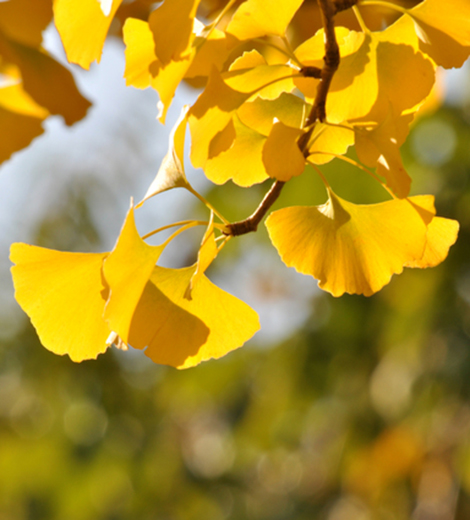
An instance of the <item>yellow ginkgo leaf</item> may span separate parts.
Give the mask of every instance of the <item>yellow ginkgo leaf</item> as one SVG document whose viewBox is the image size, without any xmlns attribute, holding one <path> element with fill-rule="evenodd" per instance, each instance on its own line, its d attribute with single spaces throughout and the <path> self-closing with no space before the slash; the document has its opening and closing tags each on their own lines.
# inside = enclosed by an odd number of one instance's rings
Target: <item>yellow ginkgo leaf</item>
<svg viewBox="0 0 470 520">
<path fill-rule="evenodd" d="M 427 227 L 433 216 L 433 196 L 423 196 L 369 205 L 357 205 L 341 199 L 329 189 L 329 199 L 326 204 L 316 207 L 290 207 L 273 212 L 266 221 L 271 240 L 285 264 L 304 274 L 308 274 L 319 280 L 319 286 L 337 297 L 345 293 L 371 295 L 379 290 L 390 281 L 393 274 L 401 273 L 404 267 L 420 261 L 424 256 L 427 237 Z"/>
<path fill-rule="evenodd" d="M 340 64 L 333 78 L 328 94 L 326 107 L 327 121 L 334 123 L 338 123 L 362 117 L 369 113 L 378 96 L 379 89 L 376 57 L 372 39 L 370 35 L 351 31 L 348 36 L 343 39 L 343 43 L 340 47 L 341 59 Z"/>
<path fill-rule="evenodd" d="M 189 111 L 188 118 L 191 135 L 191 151 L 190 155 L 193 166 L 197 168 L 203 168 L 211 152 L 211 144 L 218 134 L 224 131 L 224 130 L 231 121 L 235 112 L 250 96 L 250 94 L 241 93 L 234 90 L 224 83 L 220 73 L 216 68 L 213 68 L 206 88 Z"/>
<path fill-rule="evenodd" d="M 407 12 L 413 18 L 416 24 L 417 33 L 420 39 L 420 48 L 438 64 L 446 68 L 461 67 L 470 54 L 470 3 L 466 0 L 449 0 L 445 2 L 438 0 L 426 0 Z"/>
<path fill-rule="evenodd" d="M 204 172 L 208 179 L 217 184 L 223 184 L 231 179 L 237 185 L 246 187 L 258 183 L 262 182 L 268 178 L 262 158 L 263 148 L 267 138 L 240 122 L 237 116 L 233 116 L 233 127 L 235 134 L 232 144 L 227 150 L 222 151 L 214 157 L 209 158 L 205 164 Z"/>
<path fill-rule="evenodd" d="M 420 52 L 415 51 L 411 45 L 399 44 L 388 40 L 390 31 L 391 38 L 395 40 L 395 31 L 391 28 L 384 31 L 373 33 L 373 40 L 375 47 L 375 53 L 377 65 L 377 74 L 379 85 L 379 91 L 376 105 L 366 117 L 380 121 L 386 120 L 391 108 L 397 116 L 413 108 L 417 109 L 430 93 L 435 81 L 435 68 L 433 63 Z"/>
<path fill-rule="evenodd" d="M 61 115 L 67 125 L 71 125 L 84 117 L 91 103 L 81 95 L 75 84 L 72 74 L 44 51 L 40 49 L 28 47 L 6 39 L 0 32 L 0 54 L 6 62 L 13 64 L 21 75 L 22 87 L 35 103 L 43 107 L 52 115 Z"/>
<path fill-rule="evenodd" d="M 233 48 L 238 42 L 233 38 L 218 29 L 214 29 L 208 37 L 196 36 L 194 42 L 194 46 L 199 49 L 187 71 L 185 78 L 209 77 L 212 67 L 216 67 L 218 70 L 222 70 L 224 64 Z"/>
<path fill-rule="evenodd" d="M 240 347 L 259 330 L 259 322 L 257 314 L 246 304 L 212 284 L 206 277 L 202 276 L 192 291 L 190 301 L 185 296 L 186 290 L 196 270 L 196 266 L 180 269 L 171 269 L 156 267 L 138 305 L 131 327 L 129 341 L 133 347 L 141 349 L 147 347 L 144 353 L 156 363 L 168 365 L 181 369 L 191 367 L 211 358 L 219 358 L 231 351 Z"/>
<path fill-rule="evenodd" d="M 240 40 L 245 40 L 268 35 L 284 36 L 288 25 L 296 12 L 304 0 L 284 0 L 275 4 L 275 6 L 270 2 L 263 0 L 248 0 L 237 9 L 227 28 L 227 32 L 232 34 Z"/>
<path fill-rule="evenodd" d="M 40 135 L 44 132 L 42 125 L 43 119 L 37 117 L 26 115 L 9 110 L 7 110 L 1 106 L 2 89 L 0 89 L 0 131 L 2 135 L 0 142 L 0 163 L 10 158 L 12 154 L 28 146 L 34 138 Z"/>
<path fill-rule="evenodd" d="M 406 264 L 406 267 L 425 268 L 435 267 L 445 260 L 448 254 L 449 248 L 456 242 L 460 225 L 457 221 L 440 217 L 434 217 L 427 229 L 426 244 L 425 250 L 423 256 L 418 260 Z"/>
<path fill-rule="evenodd" d="M 72 360 L 78 362 L 87 359 L 94 359 L 108 348 L 106 342 L 110 331 L 102 316 L 105 304 L 106 288 L 103 284 L 101 268 L 107 253 L 97 254 L 71 253 L 56 251 L 20 243 L 12 244 L 10 259 L 16 265 L 11 269 L 15 288 L 15 298 L 30 318 L 44 347 L 58 355 L 68 354 Z"/>
<path fill-rule="evenodd" d="M 107 257 L 103 264 L 103 275 L 109 290 L 104 316 L 109 325 L 109 329 L 116 333 L 124 343 L 128 342 L 129 329 L 134 312 L 157 261 L 165 246 L 150 246 L 143 241 L 137 231 L 134 216 L 134 210 L 131 206 L 114 249 Z"/>
<path fill-rule="evenodd" d="M 183 107 L 182 112 L 173 129 L 170 135 L 169 142 L 169 150 L 163 159 L 156 177 L 149 187 L 143 199 L 138 206 L 150 198 L 159 193 L 178 187 L 187 187 L 189 186 L 184 169 L 184 147 L 187 122 L 187 113 L 190 106 L 187 105 Z"/>
<path fill-rule="evenodd" d="M 276 65 L 259 65 L 253 68 L 243 69 L 238 69 L 224 73 L 223 78 L 224 82 L 231 88 L 236 91 L 243 93 L 256 95 L 264 99 L 276 99 L 284 92 L 292 92 L 295 88 L 293 76 L 297 71 L 287 65 L 280 64 Z"/>
<path fill-rule="evenodd" d="M 171 0 L 170 2 L 166 1 L 155 10 L 151 14 L 149 18 L 149 27 L 153 35 L 155 50 L 155 54 L 161 64 L 165 67 L 171 62 L 178 61 L 187 58 L 191 51 L 192 44 L 195 37 L 193 30 L 194 22 L 196 13 L 200 0 Z"/>
<path fill-rule="evenodd" d="M 219 251 L 216 241 L 214 223 L 214 213 L 211 211 L 210 221 L 205 233 L 198 253 L 198 257 L 196 265 L 196 270 L 191 278 L 190 283 L 184 296 L 188 299 L 192 298 L 191 294 L 194 287 L 202 277 L 207 269 L 216 257 Z"/>
<path fill-rule="evenodd" d="M 9 38 L 30 47 L 39 47 L 43 41 L 42 33 L 48 26 L 52 18 L 52 4 L 50 0 L 15 0 L 15 1 L 0 2 L 0 30 Z"/>
<path fill-rule="evenodd" d="M 54 0 L 54 21 L 61 38 L 69 62 L 78 64 L 85 69 L 89 69 L 90 65 L 93 61 L 100 61 L 103 45 L 112 20 L 122 0 L 113 0 L 107 17 L 104 13 L 98 0 Z"/>
<path fill-rule="evenodd" d="M 378 125 L 370 128 L 361 126 L 355 127 L 355 145 L 359 160 L 368 167 L 377 167 L 377 173 L 384 178 L 388 187 L 400 198 L 408 196 L 411 184 L 411 180 L 403 165 L 401 158 L 400 147 L 403 143 L 408 133 L 408 128 L 413 118 L 412 114 L 395 118 L 390 113 L 386 120 Z"/>
<path fill-rule="evenodd" d="M 12 84 L 8 84 L 0 89 L 0 131 L 2 138 L 0 141 L 0 163 L 10 158 L 11 154 L 28 146 L 33 139 L 43 133 L 42 121 L 49 115 L 48 111 L 39 105 L 23 90 L 20 78 L 12 78 Z"/>
<path fill-rule="evenodd" d="M 125 68 L 124 77 L 126 80 L 126 85 L 141 89 L 145 89 L 151 85 L 152 76 L 149 70 L 150 64 L 156 60 L 154 48 L 153 36 L 147 22 L 132 18 L 128 18 L 123 27 L 123 40 L 126 46 L 125 55 Z"/>
<path fill-rule="evenodd" d="M 309 161 L 318 164 L 324 164 L 329 162 L 333 159 L 335 155 L 342 155 L 346 153 L 348 149 L 354 142 L 354 130 L 345 127 L 319 123 L 317 121 L 309 143 Z"/>
<path fill-rule="evenodd" d="M 256 98 L 254 101 L 246 102 L 238 109 L 237 114 L 241 122 L 262 135 L 268 136 L 271 131 L 273 125 L 276 119 L 288 126 L 296 128 L 301 128 L 306 117 L 310 111 L 311 105 L 306 104 L 300 97 L 289 93 L 281 93 L 281 95 L 275 99 L 271 100 Z"/>
<path fill-rule="evenodd" d="M 302 129 L 294 128 L 285 125 L 281 122 L 276 122 L 273 126 L 269 135 L 264 145 L 262 157 L 267 174 L 271 177 L 281 181 L 288 181 L 293 177 L 301 174 L 305 168 L 305 159 L 297 144 L 298 137 L 302 134 Z"/>
</svg>

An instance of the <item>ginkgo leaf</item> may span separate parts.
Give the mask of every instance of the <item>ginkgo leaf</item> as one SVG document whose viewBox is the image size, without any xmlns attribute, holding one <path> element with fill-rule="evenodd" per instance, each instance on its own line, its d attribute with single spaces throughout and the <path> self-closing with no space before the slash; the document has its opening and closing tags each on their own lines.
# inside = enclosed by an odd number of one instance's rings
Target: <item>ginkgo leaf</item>
<svg viewBox="0 0 470 520">
<path fill-rule="evenodd" d="M 371 128 L 359 126 L 355 127 L 355 145 L 359 160 L 364 164 L 370 167 L 376 167 L 379 175 L 385 178 L 387 186 L 400 198 L 408 196 L 411 184 L 411 179 L 405 169 L 401 160 L 400 147 L 403 143 L 408 132 L 408 128 L 413 118 L 412 114 L 398 118 L 394 118 L 390 112 L 387 119 L 380 124 Z"/>
<path fill-rule="evenodd" d="M 123 27 L 123 40 L 126 46 L 125 55 L 125 69 L 124 76 L 126 80 L 126 85 L 141 89 L 145 89 L 151 85 L 152 76 L 149 70 L 150 64 L 154 62 L 155 58 L 153 36 L 147 22 L 132 18 L 128 18 Z"/>
<path fill-rule="evenodd" d="M 198 257 L 196 265 L 196 269 L 191 279 L 188 287 L 185 293 L 185 298 L 190 299 L 192 298 L 191 294 L 194 287 L 202 277 L 207 269 L 216 257 L 219 251 L 216 240 L 214 222 L 214 213 L 211 212 L 210 220 L 202 241 L 201 246 L 198 252 Z"/>
<path fill-rule="evenodd" d="M 438 0 L 426 0 L 407 12 L 415 21 L 421 49 L 427 54 L 438 64 L 446 68 L 461 67 L 470 54 L 470 3 L 466 0 L 449 0 L 445 2 Z"/>
<path fill-rule="evenodd" d="M 400 44 L 388 41 L 389 29 L 381 32 L 373 33 L 373 38 L 376 46 L 377 75 L 379 83 L 379 91 L 376 105 L 366 117 L 372 118 L 378 121 L 382 121 L 386 119 L 390 110 L 399 115 L 403 112 L 419 106 L 430 93 L 435 81 L 435 65 L 420 52 L 416 52 L 410 45 Z M 393 29 L 390 29 L 391 35 L 394 39 Z"/>
<path fill-rule="evenodd" d="M 253 50 L 243 52 L 241 56 L 237 57 L 229 67 L 229 71 L 243 70 L 252 68 L 263 65 L 267 65 L 265 58 L 255 49 L 251 49 Z"/>
<path fill-rule="evenodd" d="M 39 47 L 43 41 L 42 33 L 48 26 L 52 18 L 52 2 L 49 0 L 16 0 L 14 1 L 0 2 L 0 30 L 9 38 L 30 47 Z"/>
<path fill-rule="evenodd" d="M 150 198 L 159 193 L 178 187 L 187 187 L 189 186 L 184 169 L 184 147 L 187 122 L 187 113 L 189 109 L 188 105 L 183 107 L 182 112 L 173 129 L 170 135 L 169 142 L 169 150 L 163 159 L 156 177 L 149 187 L 144 197 L 138 206 Z"/>
<path fill-rule="evenodd" d="M 273 126 L 269 135 L 264 145 L 262 157 L 267 174 L 271 177 L 281 181 L 288 181 L 293 177 L 301 174 L 305 168 L 305 159 L 297 144 L 298 137 L 302 134 L 302 130 L 285 125 L 281 122 L 276 122 Z"/>
<path fill-rule="evenodd" d="M 1 101 L 2 89 L 0 89 L 0 131 L 2 135 L 0 142 L 0 163 L 10 158 L 13 153 L 22 149 L 28 146 L 34 138 L 40 135 L 44 132 L 42 125 L 43 119 L 37 117 L 26 115 L 6 109 L 1 106 Z"/>
<path fill-rule="evenodd" d="M 433 206 L 433 196 L 423 196 L 369 205 L 357 205 L 341 199 L 329 189 L 329 199 L 326 204 L 316 207 L 290 207 L 273 212 L 266 221 L 271 240 L 286 265 L 304 274 L 308 274 L 319 280 L 319 286 L 337 297 L 345 293 L 370 295 L 378 291 L 389 282 L 393 274 L 401 273 L 404 267 L 417 262 L 424 257 L 427 235 L 427 226 L 432 215 L 428 208 Z"/>
<path fill-rule="evenodd" d="M 296 12 L 304 0 L 284 0 L 278 3 L 274 6 L 269 2 L 262 0 L 246 0 L 237 10 L 227 28 L 227 32 L 232 34 L 241 40 L 246 40 L 268 35 L 284 36 L 288 25 Z"/>
<path fill-rule="evenodd" d="M 328 93 L 326 113 L 329 122 L 339 123 L 364 116 L 370 111 L 378 95 L 378 83 L 375 56 L 372 50 L 372 36 L 341 28 L 336 28 L 336 32 L 340 49 L 341 59 L 338 69 L 335 73 Z M 295 52 L 299 60 L 306 65 L 322 65 L 321 61 L 324 54 L 323 31 L 319 31 L 315 36 L 298 47 Z M 307 98 L 314 99 L 318 81 L 313 78 L 302 78 L 294 80 L 297 86 Z M 355 103 L 350 103 L 353 98 Z"/>
<path fill-rule="evenodd" d="M 72 360 L 78 362 L 87 359 L 94 359 L 108 348 L 106 342 L 110 331 L 102 316 L 104 310 L 106 289 L 102 281 L 101 267 L 107 253 L 93 254 L 61 252 L 19 243 L 12 244 L 10 259 L 16 265 L 11 269 L 15 288 L 15 298 L 30 318 L 44 347 L 58 355 L 68 354 Z"/>
<path fill-rule="evenodd" d="M 4 38 L 0 32 L 0 54 L 7 61 L 15 65 L 21 73 L 22 87 L 37 104 L 45 108 L 51 115 L 61 115 L 67 125 L 71 125 L 84 117 L 91 103 L 81 95 L 75 84 L 72 74 L 44 51 L 22 45 Z"/>
<path fill-rule="evenodd" d="M 105 39 L 112 20 L 122 0 L 112 0 L 112 6 L 107 16 L 103 13 L 99 0 L 54 0 L 54 19 L 56 27 L 59 33 L 69 62 L 75 63 L 88 70 L 91 63 L 96 60 L 99 64 Z"/>
<path fill-rule="evenodd" d="M 171 0 L 170 2 L 166 1 L 155 10 L 149 17 L 149 27 L 153 35 L 156 56 L 163 67 L 175 61 L 179 61 L 188 57 L 191 51 L 192 43 L 195 36 L 193 32 L 194 21 L 196 13 L 200 0 Z"/>
<path fill-rule="evenodd" d="M 108 322 L 109 328 L 119 336 L 124 343 L 128 342 L 130 324 L 135 310 L 158 259 L 165 246 L 150 246 L 142 240 L 136 228 L 134 216 L 134 208 L 131 206 L 116 244 L 112 252 L 108 255 L 103 264 L 103 275 L 109 288 L 109 292 L 103 318 Z"/>
<path fill-rule="evenodd" d="M 43 133 L 42 121 L 49 115 L 48 111 L 39 105 L 24 91 L 20 82 L 16 79 L 12 78 L 13 84 L 8 85 L 0 89 L 0 131 L 2 138 L 0 141 L 0 163 L 8 159 L 11 154 L 28 146 L 33 139 Z"/>
<path fill-rule="evenodd" d="M 186 73 L 185 78 L 209 77 L 212 67 L 222 70 L 223 66 L 232 50 L 238 42 L 233 38 L 218 29 L 214 29 L 207 37 L 196 36 L 194 42 L 194 46 L 199 49 Z"/>
<path fill-rule="evenodd" d="M 237 185 L 246 187 L 258 183 L 262 182 L 268 178 L 262 158 L 263 148 L 267 138 L 240 122 L 237 116 L 233 116 L 233 127 L 235 134 L 230 147 L 214 156 L 209 158 L 205 164 L 204 171 L 207 178 L 216 184 L 223 184 L 231 179 Z"/>
<path fill-rule="evenodd" d="M 308 150 L 310 155 L 308 157 L 309 161 L 318 164 L 324 164 L 330 162 L 337 155 L 342 155 L 346 153 L 348 149 L 354 142 L 354 131 L 350 128 L 321 123 L 317 122 L 309 142 Z"/>
<path fill-rule="evenodd" d="M 152 86 L 159 93 L 160 99 L 160 113 L 157 118 L 164 124 L 169 106 L 170 106 L 178 86 L 184 77 L 191 64 L 196 51 L 193 49 L 192 54 L 181 60 L 169 63 L 167 66 L 163 67 L 158 61 L 154 61 L 150 66 L 150 71 L 153 77 Z"/>
<path fill-rule="evenodd" d="M 123 35 L 126 46 L 125 56 L 126 60 L 125 76 L 126 84 L 142 89 L 152 86 L 160 95 L 160 109 L 159 120 L 164 124 L 166 115 L 178 86 L 184 77 L 192 62 L 195 52 L 179 61 L 171 62 L 165 66 L 156 58 L 154 48 L 153 36 L 148 23 L 139 20 L 128 18 L 123 29 Z"/>
<path fill-rule="evenodd" d="M 184 297 L 189 283 L 196 270 L 196 266 L 180 269 L 172 269 L 156 267 L 138 305 L 131 327 L 129 341 L 133 347 L 141 349 L 147 347 L 144 353 L 156 363 L 168 365 L 181 369 L 191 367 L 211 358 L 219 358 L 231 351 L 240 347 L 259 330 L 258 316 L 248 305 L 214 285 L 204 275 L 193 288 L 190 300 Z"/>
<path fill-rule="evenodd" d="M 205 162 L 209 156 L 211 143 L 217 134 L 223 131 L 232 119 L 235 112 L 250 96 L 250 94 L 241 93 L 234 90 L 224 83 L 220 73 L 216 68 L 213 68 L 206 88 L 189 111 L 188 116 L 189 125 L 191 133 L 191 151 L 190 155 L 193 166 L 197 168 L 204 168 Z"/>
<path fill-rule="evenodd" d="M 311 106 L 307 104 L 299 97 L 293 94 L 283 92 L 280 96 L 272 100 L 257 98 L 252 101 L 244 103 L 237 111 L 237 115 L 243 124 L 263 135 L 268 136 L 276 119 L 286 125 L 295 128 L 301 128 Z"/>
<path fill-rule="evenodd" d="M 448 254 L 449 248 L 456 242 L 460 225 L 457 221 L 440 217 L 434 217 L 427 229 L 427 238 L 425 250 L 423 255 L 420 259 L 407 263 L 405 267 L 422 268 L 428 268 L 437 266 L 445 260 Z"/>
<path fill-rule="evenodd" d="M 382 121 L 386 118 L 391 108 L 397 115 L 418 105 L 428 96 L 434 83 L 434 68 L 432 62 L 410 44 L 397 43 L 397 33 L 409 30 L 404 25 L 399 28 L 393 26 L 383 31 L 365 34 L 350 31 L 345 35 L 344 29 L 337 29 L 341 58 L 340 64 L 332 80 L 327 99 L 326 107 L 327 121 L 337 123 L 360 119 Z M 296 49 L 296 55 L 304 64 L 317 64 L 321 56 L 319 43 L 319 33 Z M 305 78 L 295 80 L 296 86 L 310 99 L 314 97 L 318 80 Z"/>
<path fill-rule="evenodd" d="M 264 99 L 275 99 L 280 96 L 283 92 L 291 92 L 296 88 L 292 76 L 298 72 L 288 65 L 279 64 L 277 65 L 269 65 L 259 65 L 253 68 L 232 70 L 222 75 L 224 82 L 232 89 L 239 92 L 255 94 Z"/>
</svg>

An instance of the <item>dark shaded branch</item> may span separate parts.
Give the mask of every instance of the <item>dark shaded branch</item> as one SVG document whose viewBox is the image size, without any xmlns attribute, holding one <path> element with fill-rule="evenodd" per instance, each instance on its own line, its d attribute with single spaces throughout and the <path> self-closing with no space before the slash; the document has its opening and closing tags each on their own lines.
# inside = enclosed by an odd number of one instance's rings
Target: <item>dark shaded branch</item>
<svg viewBox="0 0 470 520">
<path fill-rule="evenodd" d="M 350 8 L 358 3 L 358 0 L 333 0 L 333 2 L 335 9 L 335 14 L 342 11 L 346 10 Z"/>
<path fill-rule="evenodd" d="M 246 219 L 241 221 L 229 224 L 226 227 L 225 235 L 238 236 L 256 231 L 259 224 L 278 197 L 285 183 L 281 181 L 275 181 L 254 213 Z"/>
<path fill-rule="evenodd" d="M 324 64 L 322 69 L 307 66 L 300 70 L 305 77 L 312 77 L 320 79 L 312 109 L 305 123 L 305 127 L 311 127 L 298 139 L 298 145 L 304 156 L 308 157 L 308 144 L 314 128 L 313 124 L 317 121 L 323 122 L 326 117 L 326 99 L 333 76 L 339 65 L 340 59 L 339 48 L 336 40 L 334 22 L 334 15 L 339 11 L 350 7 L 356 4 L 358 0 L 317 0 L 320 8 L 325 34 L 325 49 Z M 285 183 L 281 181 L 275 181 L 255 212 L 248 219 L 226 225 L 224 234 L 228 236 L 237 236 L 256 231 L 259 224 L 279 195 Z"/>
<path fill-rule="evenodd" d="M 334 17 L 336 10 L 335 3 L 331 0 L 318 0 L 325 32 L 325 48 L 324 65 L 321 72 L 321 78 L 317 88 L 314 104 L 306 122 L 306 126 L 310 126 L 317 121 L 323 122 L 326 117 L 326 110 L 325 110 L 327 94 L 334 74 L 339 66 L 340 59 L 339 48 L 337 43 L 335 34 Z"/>
</svg>

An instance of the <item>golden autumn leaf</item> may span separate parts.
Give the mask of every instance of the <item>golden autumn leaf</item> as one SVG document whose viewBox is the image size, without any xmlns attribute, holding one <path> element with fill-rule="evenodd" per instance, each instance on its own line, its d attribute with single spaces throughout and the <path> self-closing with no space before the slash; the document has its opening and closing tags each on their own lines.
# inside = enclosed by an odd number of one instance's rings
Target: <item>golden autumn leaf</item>
<svg viewBox="0 0 470 520">
<path fill-rule="evenodd" d="M 437 256 L 444 258 L 450 246 L 455 240 L 455 233 L 445 236 L 434 232 L 428 233 L 429 224 L 433 222 L 433 196 L 420 196 L 402 200 L 398 199 L 371 205 L 357 205 L 340 198 L 328 189 L 329 199 L 325 205 L 314 207 L 292 207 L 275 211 L 268 217 L 266 224 L 271 240 L 285 264 L 304 274 L 308 274 L 319 280 L 319 286 L 337 297 L 345 293 L 371 295 L 379 290 L 390 281 L 393 274 L 401 273 L 405 266 L 418 264 L 424 258 L 426 246 L 433 251 L 438 250 Z M 455 225 L 449 224 L 449 229 Z"/>
<path fill-rule="evenodd" d="M 211 211 L 210 221 L 202 240 L 200 248 L 198 252 L 198 256 L 196 264 L 196 269 L 191 279 L 185 295 L 188 300 L 192 298 L 191 294 L 194 287 L 196 285 L 210 265 L 216 257 L 219 251 L 216 240 L 214 222 L 214 213 Z"/>
<path fill-rule="evenodd" d="M 149 18 L 149 27 L 153 35 L 155 55 L 164 68 L 172 62 L 184 60 L 191 53 L 192 45 L 195 36 L 193 29 L 196 13 L 200 0 L 173 0 L 170 2 L 166 1 L 155 10 L 151 14 Z"/>
<path fill-rule="evenodd" d="M 73 361 L 82 361 L 86 359 L 94 359 L 108 348 L 106 342 L 110 331 L 102 316 L 104 309 L 106 288 L 103 284 L 101 266 L 108 253 L 94 254 L 61 252 L 20 243 L 12 244 L 10 259 L 15 265 L 12 269 L 16 300 L 30 318 L 44 347 L 56 354 L 62 355 L 68 354 Z"/>
<path fill-rule="evenodd" d="M 43 133 L 42 121 L 49 115 L 48 111 L 36 103 L 23 89 L 19 78 L 11 77 L 11 83 L 7 81 L 8 76 L 5 76 L 6 85 L 0 88 L 0 130 L 2 137 L 0 144 L 0 163 L 8 159 L 13 153 L 22 149 L 29 145 L 32 139 Z"/>
<path fill-rule="evenodd" d="M 266 142 L 266 137 L 253 130 L 242 123 L 237 116 L 233 116 L 233 126 L 234 136 L 227 150 L 222 149 L 218 154 L 210 158 L 206 161 L 204 171 L 207 178 L 216 184 L 223 184 L 229 180 L 240 186 L 250 186 L 262 182 L 268 178 L 262 158 L 263 148 Z"/>
<path fill-rule="evenodd" d="M 227 32 L 234 35 L 241 40 L 246 40 L 267 35 L 272 35 L 283 36 L 291 20 L 304 0 L 287 0 L 277 3 L 275 7 L 269 2 L 261 0 L 246 0 L 237 10 L 227 28 Z"/>
<path fill-rule="evenodd" d="M 274 124 L 263 148 L 263 162 L 265 166 L 267 174 L 271 177 L 281 181 L 288 181 L 293 177 L 302 174 L 305 168 L 305 159 L 297 144 L 297 140 L 302 133 L 301 129 L 290 127 L 279 121 Z"/>
<path fill-rule="evenodd" d="M 97 0 L 54 0 L 54 19 L 56 27 L 59 33 L 69 62 L 75 63 L 88 70 L 92 62 L 100 60 L 105 39 L 112 20 L 122 0 L 113 0 L 108 16 L 104 14 L 100 4 Z"/>
<path fill-rule="evenodd" d="M 392 26 L 383 31 L 370 33 L 360 33 L 342 28 L 336 28 L 341 57 L 341 61 L 331 83 L 326 105 L 327 120 L 335 124 L 360 119 L 382 121 L 386 118 L 391 108 L 397 115 L 418 105 L 428 96 L 434 83 L 434 65 L 410 44 L 397 43 L 398 28 Z M 319 31 L 315 36 L 298 47 L 295 52 L 299 60 L 307 65 L 319 65 L 323 55 L 320 43 L 324 31 Z M 295 83 L 309 100 L 315 97 L 318 80 L 311 78 L 295 79 Z M 408 27 L 403 26 L 400 31 L 408 31 Z"/>
<path fill-rule="evenodd" d="M 310 155 L 308 156 L 309 162 L 316 164 L 324 164 L 329 162 L 333 159 L 335 155 L 344 155 L 348 149 L 354 142 L 354 133 L 352 128 L 321 123 L 316 123 L 315 127 L 308 145 L 308 151 Z"/>
<path fill-rule="evenodd" d="M 251 101 L 244 103 L 237 111 L 237 115 L 242 123 L 264 136 L 268 136 L 270 132 L 275 120 L 280 121 L 286 125 L 295 128 L 301 128 L 311 106 L 307 104 L 299 97 L 293 94 L 283 92 L 280 96 L 275 99 L 265 99 L 258 97 Z"/>
<path fill-rule="evenodd" d="M 150 246 L 143 241 L 137 231 L 135 223 L 133 206 L 131 206 L 117 242 L 114 249 L 104 260 L 102 272 L 109 292 L 104 313 L 104 318 L 108 324 L 110 330 L 118 335 L 124 343 L 128 343 L 129 330 L 131 321 L 138 303 L 155 265 L 165 246 Z"/>
<path fill-rule="evenodd" d="M 438 0 L 426 0 L 407 12 L 415 22 L 421 50 L 427 54 L 438 64 L 446 68 L 461 67 L 470 54 L 470 3 L 466 0 L 449 0 L 445 2 Z"/>
<path fill-rule="evenodd" d="M 402 116 L 400 118 L 396 118 L 390 113 L 386 120 L 376 126 L 370 128 L 359 126 L 355 127 L 355 145 L 359 160 L 364 164 L 370 167 L 376 167 L 378 175 L 384 177 L 387 185 L 399 198 L 403 198 L 409 195 L 411 180 L 403 165 L 401 158 L 400 147 L 403 143 L 408 133 L 408 128 L 414 116 L 410 115 Z"/>
<path fill-rule="evenodd" d="M 42 33 L 48 26 L 52 18 L 52 4 L 50 0 L 15 0 L 0 3 L 0 30 L 10 39 L 27 46 L 32 47 L 39 47 L 42 42 Z"/>
<path fill-rule="evenodd" d="M 203 275 L 193 287 L 190 300 L 185 297 L 188 285 L 196 270 L 196 265 L 181 269 L 170 269 L 156 266 L 137 307 L 130 331 L 129 342 L 134 348 L 145 349 L 145 354 L 157 363 L 168 365 L 181 369 L 191 367 L 211 358 L 216 359 L 241 346 L 259 330 L 258 316 L 248 305 L 214 285 Z"/>
<path fill-rule="evenodd" d="M 211 153 L 210 149 L 212 141 L 224 130 L 231 121 L 236 111 L 250 96 L 250 94 L 242 93 L 230 88 L 223 80 L 219 71 L 215 68 L 213 68 L 206 88 L 189 111 L 188 116 L 189 125 L 191 133 L 191 150 L 190 155 L 193 166 L 203 168 Z"/>
<path fill-rule="evenodd" d="M 22 82 L 22 87 L 35 103 L 43 107 L 52 115 L 61 115 L 68 126 L 84 118 L 91 103 L 81 95 L 74 81 L 72 74 L 43 50 L 26 46 L 8 39 L 0 33 L 0 54 L 6 62 L 14 65 L 19 72 Z"/>
<path fill-rule="evenodd" d="M 124 76 L 127 86 L 134 86 L 135 88 L 144 89 L 152 85 L 152 76 L 149 70 L 150 65 L 155 59 L 153 36 L 147 22 L 132 18 L 128 18 L 123 27 L 123 40 L 126 46 L 125 53 L 125 69 Z"/>
</svg>

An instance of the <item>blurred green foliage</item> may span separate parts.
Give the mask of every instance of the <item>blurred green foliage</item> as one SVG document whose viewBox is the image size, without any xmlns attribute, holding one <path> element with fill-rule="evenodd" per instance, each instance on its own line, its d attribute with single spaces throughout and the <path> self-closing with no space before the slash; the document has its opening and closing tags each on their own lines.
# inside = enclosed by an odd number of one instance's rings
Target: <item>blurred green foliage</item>
<svg viewBox="0 0 470 520">
<path fill-rule="evenodd" d="M 447 107 L 418 121 L 402 153 L 415 180 L 415 192 L 436 192 L 438 214 L 461 221 L 460 237 L 444 264 L 431 270 L 408 270 L 374 297 L 345 296 L 339 299 L 315 291 L 315 281 L 305 277 L 305 284 L 311 284 L 310 317 L 302 328 L 280 344 L 257 346 L 257 339 L 224 358 L 184 372 L 153 365 L 141 352 L 110 351 L 95 361 L 74 364 L 67 358 L 54 356 L 41 347 L 27 319 L 17 335 L 0 343 L 0 520 L 376 520 L 468 520 L 470 516 L 470 223 L 470 117 L 465 111 Z M 38 225 L 35 244 L 63 248 L 88 243 L 95 248 L 99 238 L 88 213 L 87 190 L 75 193 L 61 211 Z M 255 208 L 261 191 L 245 196 L 238 188 L 227 186 L 207 195 L 230 218 L 243 218 Z M 312 173 L 290 182 L 277 205 L 324 202 Z M 351 195 L 372 197 L 363 173 L 335 163 L 324 169 L 332 184 L 337 176 L 350 176 Z M 244 247 L 242 238 L 217 261 L 238 256 Z"/>
</svg>

